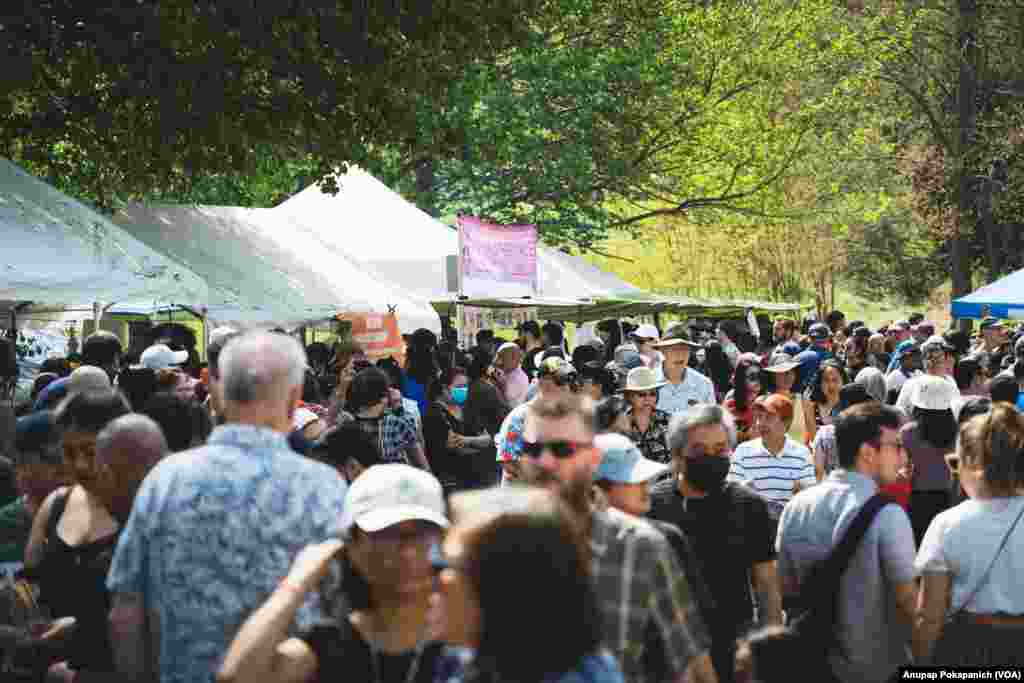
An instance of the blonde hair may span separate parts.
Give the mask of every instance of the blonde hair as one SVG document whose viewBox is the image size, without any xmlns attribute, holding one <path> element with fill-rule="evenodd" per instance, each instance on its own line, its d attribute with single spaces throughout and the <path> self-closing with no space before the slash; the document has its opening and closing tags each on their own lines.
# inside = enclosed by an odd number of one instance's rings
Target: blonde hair
<svg viewBox="0 0 1024 683">
<path fill-rule="evenodd" d="M 982 468 L 983 479 L 992 495 L 1012 495 L 1021 483 L 1024 469 L 1024 417 L 1013 405 L 996 403 L 990 412 L 970 419 L 961 428 L 958 448 L 963 465 Z"/>
</svg>

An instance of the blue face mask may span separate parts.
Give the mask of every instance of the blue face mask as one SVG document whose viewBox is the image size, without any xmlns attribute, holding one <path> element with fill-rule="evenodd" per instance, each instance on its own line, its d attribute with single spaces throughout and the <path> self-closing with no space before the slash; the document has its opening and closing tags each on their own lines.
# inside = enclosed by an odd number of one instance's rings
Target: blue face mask
<svg viewBox="0 0 1024 683">
<path fill-rule="evenodd" d="M 468 395 L 468 387 L 464 386 L 459 387 L 453 387 L 451 390 L 451 394 L 452 402 L 457 405 L 462 405 L 466 402 Z"/>
</svg>

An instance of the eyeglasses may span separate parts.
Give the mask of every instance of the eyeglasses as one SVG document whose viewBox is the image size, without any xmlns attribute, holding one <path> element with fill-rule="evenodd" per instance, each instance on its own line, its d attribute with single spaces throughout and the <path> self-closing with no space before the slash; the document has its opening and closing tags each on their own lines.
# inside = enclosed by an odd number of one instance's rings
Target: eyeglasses
<svg viewBox="0 0 1024 683">
<path fill-rule="evenodd" d="M 658 392 L 655 389 L 650 391 L 636 391 L 632 392 L 636 397 L 643 398 L 655 398 L 658 396 Z"/>
<path fill-rule="evenodd" d="M 536 459 L 540 457 L 546 450 L 550 450 L 553 456 L 558 459 L 566 459 L 574 456 L 579 450 L 587 445 L 586 443 L 566 440 L 559 440 L 532 442 L 523 440 L 522 452 L 529 457 Z"/>
</svg>

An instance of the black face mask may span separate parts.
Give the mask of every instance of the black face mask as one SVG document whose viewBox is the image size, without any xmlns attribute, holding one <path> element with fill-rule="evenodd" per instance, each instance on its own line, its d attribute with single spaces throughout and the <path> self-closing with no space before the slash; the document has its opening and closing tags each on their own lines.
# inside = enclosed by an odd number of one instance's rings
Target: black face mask
<svg viewBox="0 0 1024 683">
<path fill-rule="evenodd" d="M 697 457 L 687 458 L 685 476 L 687 481 L 696 488 L 706 493 L 715 493 L 721 490 L 729 471 L 731 462 L 729 458 L 716 455 L 702 455 Z"/>
</svg>

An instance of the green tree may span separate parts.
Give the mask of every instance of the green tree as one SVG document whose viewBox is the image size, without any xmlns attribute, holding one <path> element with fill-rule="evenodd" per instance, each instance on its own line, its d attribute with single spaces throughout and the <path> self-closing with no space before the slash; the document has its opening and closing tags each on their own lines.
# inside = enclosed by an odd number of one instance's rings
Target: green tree
<svg viewBox="0 0 1024 683">
<path fill-rule="evenodd" d="M 373 168 L 386 144 L 416 136 L 418 108 L 447 99 L 447 91 L 468 64 L 506 50 L 524 38 L 530 20 L 545 9 L 546 0 L 461 0 L 427 4 L 404 1 L 262 2 L 223 0 L 202 3 L 191 0 L 10 0 L 0 12 L 0 46 L 6 74 L 0 85 L 0 152 L 108 207 L 116 195 L 138 197 L 154 191 L 191 193 L 195 177 L 244 175 L 256 172 L 261 150 L 272 149 L 271 158 L 312 164 L 318 178 L 349 161 Z"/>
<path fill-rule="evenodd" d="M 877 23 L 880 18 L 857 18 L 826 0 L 696 4 L 675 0 L 563 0 L 550 24 L 535 26 L 530 39 L 492 62 L 478 61 L 462 75 L 443 108 L 421 110 L 420 138 L 401 149 L 405 162 L 394 178 L 404 178 L 411 193 L 429 191 L 428 203 L 438 206 L 440 213 L 462 211 L 501 221 L 536 223 L 548 241 L 593 249 L 610 229 L 636 229 L 653 218 L 710 212 L 718 222 L 724 214 L 791 219 L 796 215 L 779 190 L 787 178 L 816 175 L 809 165 L 828 145 L 849 148 L 861 142 L 856 118 L 864 107 L 856 100 L 870 77 L 863 69 L 867 47 L 855 38 L 865 23 Z M 445 157 L 431 141 L 462 136 L 463 154 Z M 428 165 L 433 182 L 414 188 L 407 173 Z M 834 193 L 850 205 L 851 193 Z"/>
</svg>

